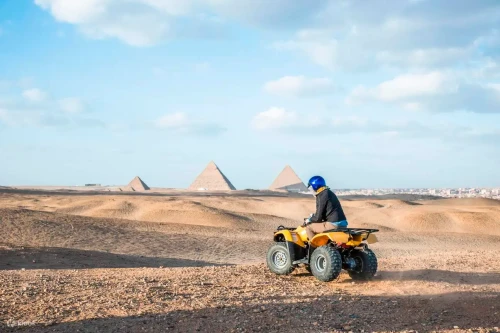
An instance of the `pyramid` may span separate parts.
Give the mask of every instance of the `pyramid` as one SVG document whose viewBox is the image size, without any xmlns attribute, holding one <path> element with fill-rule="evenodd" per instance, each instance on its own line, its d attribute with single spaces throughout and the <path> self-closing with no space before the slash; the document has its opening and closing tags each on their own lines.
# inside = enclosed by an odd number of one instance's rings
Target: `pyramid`
<svg viewBox="0 0 500 333">
<path fill-rule="evenodd" d="M 144 183 L 140 177 L 136 176 L 127 186 L 127 188 L 133 191 L 143 191 L 150 190 L 150 188 Z"/>
<path fill-rule="evenodd" d="M 207 166 L 199 176 L 193 182 L 188 189 L 191 190 L 201 190 L 199 189 L 216 191 L 219 190 L 236 190 L 235 188 L 214 162 L 212 160 Z"/>
<path fill-rule="evenodd" d="M 305 185 L 289 165 L 287 165 L 283 170 L 277 177 L 269 188 L 271 190 L 284 190 L 292 192 L 307 191 L 307 187 Z"/>
</svg>

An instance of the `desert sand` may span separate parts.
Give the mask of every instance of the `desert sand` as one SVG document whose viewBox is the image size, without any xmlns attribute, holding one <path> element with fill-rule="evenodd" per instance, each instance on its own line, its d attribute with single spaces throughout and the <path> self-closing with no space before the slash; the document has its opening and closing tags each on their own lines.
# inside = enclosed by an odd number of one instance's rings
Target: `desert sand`
<svg viewBox="0 0 500 333">
<path fill-rule="evenodd" d="M 166 195 L 66 193 L 0 190 L 0 332 L 263 332 L 301 331 L 306 332 L 433 332 L 499 332 L 500 320 L 500 201 L 480 199 L 405 200 L 341 199 L 351 227 L 372 227 L 380 229 L 377 243 L 371 246 L 379 258 L 379 270 L 373 282 L 354 283 L 345 272 L 335 282 L 321 283 L 301 268 L 284 277 L 270 273 L 264 263 L 267 247 L 271 244 L 273 232 L 278 225 L 295 226 L 315 208 L 314 198 L 305 196 L 228 193 L 193 195 L 186 192 Z"/>
</svg>

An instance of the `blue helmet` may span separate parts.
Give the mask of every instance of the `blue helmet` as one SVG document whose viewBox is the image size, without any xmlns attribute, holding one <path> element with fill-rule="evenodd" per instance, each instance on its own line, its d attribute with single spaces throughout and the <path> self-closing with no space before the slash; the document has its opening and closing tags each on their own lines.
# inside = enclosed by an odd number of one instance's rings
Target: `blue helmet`
<svg viewBox="0 0 500 333">
<path fill-rule="evenodd" d="M 324 178 L 320 176 L 314 176 L 309 180 L 308 185 L 308 187 L 312 187 L 313 190 L 316 191 L 320 188 L 326 186 L 326 182 Z"/>
</svg>

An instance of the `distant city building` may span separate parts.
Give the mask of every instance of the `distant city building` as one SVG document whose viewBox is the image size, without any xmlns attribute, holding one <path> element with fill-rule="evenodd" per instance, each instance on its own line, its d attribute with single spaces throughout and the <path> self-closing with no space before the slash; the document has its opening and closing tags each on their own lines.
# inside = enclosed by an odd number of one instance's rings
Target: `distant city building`
<svg viewBox="0 0 500 333">
<path fill-rule="evenodd" d="M 355 195 L 377 195 L 400 194 L 427 195 L 449 198 L 471 198 L 480 197 L 500 200 L 500 188 L 448 188 L 444 189 L 434 188 L 425 188 L 419 189 L 406 188 L 402 189 L 338 189 L 334 191 L 340 196 Z"/>
</svg>

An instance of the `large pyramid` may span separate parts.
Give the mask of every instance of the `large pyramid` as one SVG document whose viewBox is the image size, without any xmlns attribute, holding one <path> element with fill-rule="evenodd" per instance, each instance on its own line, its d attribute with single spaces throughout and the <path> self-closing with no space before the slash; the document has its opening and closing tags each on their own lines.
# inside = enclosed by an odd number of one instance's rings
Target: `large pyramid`
<svg viewBox="0 0 500 333">
<path fill-rule="evenodd" d="M 271 190 L 284 190 L 288 191 L 293 192 L 307 191 L 307 187 L 305 185 L 289 165 L 287 165 L 283 170 L 277 177 L 269 188 Z"/>
<path fill-rule="evenodd" d="M 207 191 L 215 190 L 236 190 L 235 188 L 227 178 L 221 171 L 213 161 L 211 161 L 199 176 L 195 180 L 188 189 L 191 190 L 209 190 Z"/>
<path fill-rule="evenodd" d="M 131 189 L 133 191 L 143 191 L 150 190 L 150 189 L 142 180 L 139 176 L 137 176 L 127 185 L 127 189 Z"/>
</svg>

